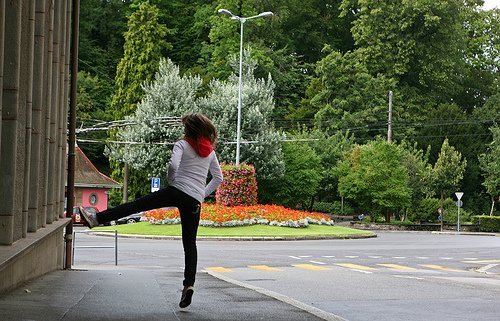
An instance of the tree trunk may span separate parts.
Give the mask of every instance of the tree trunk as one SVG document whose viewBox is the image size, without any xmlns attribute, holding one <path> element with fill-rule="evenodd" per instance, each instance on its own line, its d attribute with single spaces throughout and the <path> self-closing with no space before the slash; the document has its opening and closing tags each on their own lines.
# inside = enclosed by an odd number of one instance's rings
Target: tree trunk
<svg viewBox="0 0 500 321">
<path fill-rule="evenodd" d="M 490 216 L 493 216 L 493 213 L 495 205 L 495 199 L 492 195 L 491 199 L 492 201 L 490 212 Z"/>
</svg>

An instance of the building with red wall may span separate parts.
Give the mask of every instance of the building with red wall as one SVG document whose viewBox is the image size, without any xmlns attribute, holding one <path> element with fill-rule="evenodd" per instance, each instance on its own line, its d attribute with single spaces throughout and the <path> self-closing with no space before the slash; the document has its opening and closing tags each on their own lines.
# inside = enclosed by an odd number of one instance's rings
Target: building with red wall
<svg viewBox="0 0 500 321">
<path fill-rule="evenodd" d="M 121 188 L 122 185 L 100 172 L 77 145 L 75 148 L 75 194 L 74 192 L 75 201 L 74 202 L 75 206 L 89 207 L 89 206 L 97 208 L 99 212 L 108 208 L 108 193 L 111 188 Z"/>
</svg>

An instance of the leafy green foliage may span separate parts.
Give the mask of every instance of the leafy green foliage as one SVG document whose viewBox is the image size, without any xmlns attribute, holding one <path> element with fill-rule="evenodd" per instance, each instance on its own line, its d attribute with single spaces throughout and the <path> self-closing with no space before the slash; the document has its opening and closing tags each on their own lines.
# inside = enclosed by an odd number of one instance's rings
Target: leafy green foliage
<svg viewBox="0 0 500 321">
<path fill-rule="evenodd" d="M 165 176 L 167 169 L 166 159 L 170 158 L 171 145 L 182 136 L 183 130 L 180 123 L 163 125 L 160 121 L 162 117 L 179 117 L 191 112 L 202 112 L 211 118 L 219 132 L 218 157 L 220 161 L 230 162 L 234 160 L 236 124 L 237 80 L 234 76 L 230 81 L 225 82 L 217 80 L 212 81 L 209 87 L 210 91 L 206 97 L 198 97 L 197 93 L 202 84 L 200 77 L 180 74 L 179 68 L 169 60 L 160 61 L 160 68 L 153 82 L 144 86 L 145 96 L 134 115 L 127 118 L 136 125 L 126 127 L 118 131 L 118 136 L 121 140 L 149 143 L 123 146 L 110 146 L 110 152 L 113 158 L 128 162 L 137 169 L 145 169 L 150 175 Z M 275 131 L 270 117 L 273 107 L 272 94 L 273 84 L 271 80 L 255 79 L 251 73 L 252 68 L 248 71 L 243 92 L 242 129 L 242 141 L 258 141 L 253 144 L 241 144 L 241 161 L 255 166 L 258 178 L 279 177 L 283 171 L 283 163 L 278 141 L 282 136 Z"/>
<path fill-rule="evenodd" d="M 434 192 L 440 196 L 442 201 L 443 200 L 454 192 L 458 190 L 459 184 L 463 177 L 467 161 L 463 159 L 460 153 L 452 146 L 450 146 L 447 139 L 445 139 L 441 148 L 439 155 L 439 157 L 432 170 L 432 184 Z"/>
<path fill-rule="evenodd" d="M 301 207 L 301 208 L 311 210 L 312 202 L 322 177 L 321 174 L 322 170 L 321 161 L 312 148 L 305 144 L 284 143 L 282 148 L 285 162 L 285 173 L 283 177 L 275 182 L 274 189 L 275 198 L 276 203 L 292 208 Z"/>
<path fill-rule="evenodd" d="M 479 159 L 484 178 L 483 184 L 491 198 L 492 202 L 490 213 L 492 215 L 495 208 L 495 200 L 500 194 L 500 127 L 496 126 L 491 128 L 491 131 L 493 135 L 493 139 L 489 146 L 488 151 L 485 153 L 480 155 Z"/>
<path fill-rule="evenodd" d="M 483 215 L 479 216 L 474 216 L 472 217 L 473 221 L 474 224 L 478 224 L 479 226 L 479 230 L 483 232 L 500 232 L 500 216 L 488 216 Z"/>
<path fill-rule="evenodd" d="M 397 146 L 382 140 L 376 140 L 364 145 L 355 147 L 345 160 L 341 161 L 337 169 L 337 174 L 339 178 L 339 193 L 345 197 L 353 200 L 365 209 L 371 209 L 370 214 L 373 220 L 378 214 L 386 214 L 386 221 L 390 220 L 389 212 L 401 208 L 405 208 L 410 204 L 411 194 L 411 190 L 408 186 L 408 173 L 401 160 L 401 152 Z"/>
<path fill-rule="evenodd" d="M 117 67 L 116 82 L 116 91 L 113 96 L 112 105 L 114 112 L 115 118 L 119 119 L 134 112 L 137 104 L 141 99 L 143 95 L 142 85 L 146 82 L 150 81 L 157 69 L 163 47 L 168 45 L 164 42 L 164 38 L 167 33 L 167 28 L 158 22 L 158 9 L 147 2 L 143 2 L 136 11 L 130 17 L 128 21 L 128 30 L 125 34 L 124 55 Z"/>
</svg>

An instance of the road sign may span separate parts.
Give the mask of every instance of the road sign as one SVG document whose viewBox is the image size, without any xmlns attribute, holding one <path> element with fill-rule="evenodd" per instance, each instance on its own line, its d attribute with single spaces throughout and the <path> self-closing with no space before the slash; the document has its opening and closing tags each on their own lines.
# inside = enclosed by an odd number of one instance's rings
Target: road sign
<svg viewBox="0 0 500 321">
<path fill-rule="evenodd" d="M 459 207 L 462 207 L 463 203 L 461 200 L 457 200 L 459 201 L 456 201 L 456 205 Z"/>
<path fill-rule="evenodd" d="M 464 193 L 462 192 L 455 192 L 455 194 L 458 200 L 462 200 L 461 199 Z"/>
<path fill-rule="evenodd" d="M 154 192 L 159 190 L 160 188 L 160 178 L 156 177 L 153 177 L 151 180 L 151 192 Z"/>
<path fill-rule="evenodd" d="M 442 214 L 443 212 L 443 208 L 438 208 L 438 210 L 437 210 L 439 214 Z"/>
</svg>

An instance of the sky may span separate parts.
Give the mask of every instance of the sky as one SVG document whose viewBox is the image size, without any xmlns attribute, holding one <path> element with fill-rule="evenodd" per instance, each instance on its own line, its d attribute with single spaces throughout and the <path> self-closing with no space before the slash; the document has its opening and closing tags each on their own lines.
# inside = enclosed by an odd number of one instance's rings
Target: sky
<svg viewBox="0 0 500 321">
<path fill-rule="evenodd" d="M 487 9 L 491 9 L 495 7 L 498 8 L 500 8 L 500 0 L 484 0 L 484 8 Z"/>
</svg>

